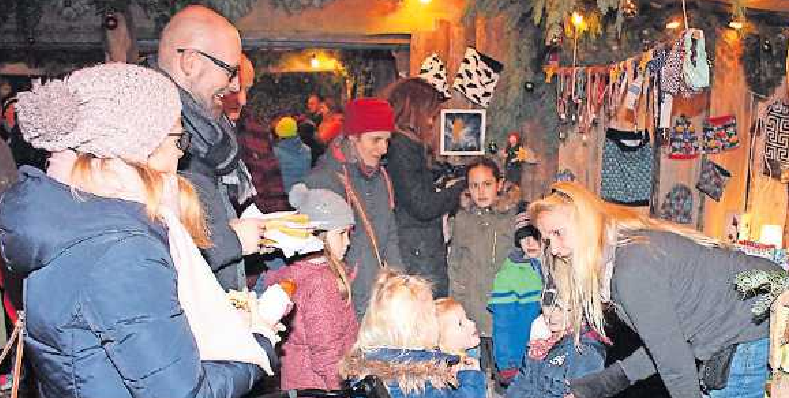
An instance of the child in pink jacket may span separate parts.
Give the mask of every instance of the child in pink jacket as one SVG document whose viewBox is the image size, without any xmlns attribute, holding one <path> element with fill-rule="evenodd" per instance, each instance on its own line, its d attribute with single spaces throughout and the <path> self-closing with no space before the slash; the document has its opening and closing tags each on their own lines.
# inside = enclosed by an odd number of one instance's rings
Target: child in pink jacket
<svg viewBox="0 0 789 398">
<path fill-rule="evenodd" d="M 338 374 L 338 363 L 354 344 L 358 330 L 358 324 L 351 298 L 350 280 L 343 260 L 349 244 L 349 230 L 354 224 L 353 211 L 342 197 L 331 191 L 320 189 L 309 190 L 304 184 L 297 184 L 290 192 L 290 202 L 300 213 L 307 214 L 312 222 L 316 223 L 324 244 L 323 252 L 310 255 L 288 266 L 268 273 L 266 280 L 267 286 L 289 279 L 296 283 L 297 288 L 292 300 L 295 305 L 289 333 L 282 347 L 281 389 L 339 389 L 341 380 Z"/>
</svg>

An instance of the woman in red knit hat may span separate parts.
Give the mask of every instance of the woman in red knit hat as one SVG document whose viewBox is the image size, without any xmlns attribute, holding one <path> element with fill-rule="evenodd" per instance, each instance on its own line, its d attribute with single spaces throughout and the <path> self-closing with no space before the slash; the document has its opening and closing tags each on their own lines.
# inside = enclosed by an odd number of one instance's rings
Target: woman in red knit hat
<svg viewBox="0 0 789 398">
<path fill-rule="evenodd" d="M 391 106 L 385 101 L 373 98 L 362 98 L 347 103 L 345 110 L 345 119 L 342 130 L 343 135 L 331 143 L 326 153 L 307 177 L 306 184 L 311 189 L 321 188 L 330 190 L 341 195 L 353 208 L 357 226 L 352 230 L 351 245 L 346 256 L 346 262 L 355 275 L 352 285 L 352 298 L 359 320 L 364 315 L 373 283 L 380 268 L 386 265 L 398 266 L 402 263 L 398 246 L 397 227 L 394 212 L 394 194 L 388 174 L 381 164 L 381 158 L 387 153 L 389 140 L 394 129 L 394 115 Z"/>
</svg>

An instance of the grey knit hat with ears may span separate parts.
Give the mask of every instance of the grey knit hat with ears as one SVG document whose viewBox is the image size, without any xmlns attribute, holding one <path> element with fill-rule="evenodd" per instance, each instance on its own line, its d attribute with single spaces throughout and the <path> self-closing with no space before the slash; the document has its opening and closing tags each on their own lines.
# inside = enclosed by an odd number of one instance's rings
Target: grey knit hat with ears
<svg viewBox="0 0 789 398">
<path fill-rule="evenodd" d="M 20 128 L 24 138 L 34 147 L 54 152 L 70 149 L 104 158 L 120 158 L 131 161 L 144 162 L 163 141 L 173 128 L 180 117 L 181 103 L 177 88 L 171 80 L 155 70 L 129 64 L 111 63 L 77 70 L 64 80 L 54 80 L 26 92 L 19 93 L 16 107 Z"/>
<path fill-rule="evenodd" d="M 354 215 L 351 207 L 341 196 L 334 192 L 323 189 L 310 189 L 304 184 L 295 184 L 289 194 L 289 199 L 292 206 L 300 213 L 305 214 L 309 217 L 310 221 L 316 223 L 318 229 L 327 230 L 339 229 L 355 225 Z"/>
</svg>

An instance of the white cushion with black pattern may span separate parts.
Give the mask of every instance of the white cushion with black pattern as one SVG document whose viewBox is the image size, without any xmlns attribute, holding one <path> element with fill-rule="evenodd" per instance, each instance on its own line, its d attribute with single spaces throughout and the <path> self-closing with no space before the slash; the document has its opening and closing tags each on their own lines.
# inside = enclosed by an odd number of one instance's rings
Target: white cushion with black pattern
<svg viewBox="0 0 789 398">
<path fill-rule="evenodd" d="M 423 61 L 419 73 L 419 77 L 431 84 L 442 96 L 444 100 L 451 99 L 452 95 L 449 89 L 446 66 L 436 53 L 433 53 Z"/>
<path fill-rule="evenodd" d="M 469 47 L 466 51 L 464 58 L 457 73 L 453 84 L 453 88 L 461 93 L 472 102 L 486 108 L 489 104 L 503 68 L 503 64 L 488 56 L 477 51 L 476 49 Z"/>
</svg>

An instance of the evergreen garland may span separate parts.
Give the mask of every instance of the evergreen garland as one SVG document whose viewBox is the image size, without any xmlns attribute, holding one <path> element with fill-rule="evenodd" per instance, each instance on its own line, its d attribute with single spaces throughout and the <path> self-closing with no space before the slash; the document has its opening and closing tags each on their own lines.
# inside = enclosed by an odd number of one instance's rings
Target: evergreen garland
<svg viewBox="0 0 789 398">
<path fill-rule="evenodd" d="M 187 6 L 193 4 L 200 4 L 211 8 L 231 21 L 235 21 L 249 13 L 257 0 L 135 0 L 131 1 L 127 0 L 92 0 L 96 8 L 96 13 L 104 13 L 126 9 L 133 3 L 137 5 L 145 12 L 149 15 L 163 15 L 168 18 Z"/>
<path fill-rule="evenodd" d="M 478 0 L 469 2 L 464 15 L 464 20 L 467 24 L 478 16 L 489 17 L 504 16 L 505 30 L 509 35 L 505 59 L 501 60 L 505 65 L 499 85 L 487 110 L 487 139 L 501 147 L 505 147 L 507 135 L 511 132 L 521 132 L 524 123 L 531 119 L 539 118 L 542 126 L 548 131 L 535 132 L 537 137 L 547 137 L 549 142 L 546 149 L 550 154 L 558 151 L 558 137 L 554 132 L 558 123 L 558 117 L 555 110 L 555 92 L 552 85 L 545 84 L 542 69 L 542 63 L 546 53 L 543 37 L 544 24 L 534 25 L 531 6 L 505 0 Z M 533 91 L 527 92 L 525 86 L 527 82 L 533 84 Z"/>
<path fill-rule="evenodd" d="M 303 11 L 309 8 L 317 8 L 322 7 L 334 0 L 269 0 L 272 5 L 279 8 L 283 9 L 289 13 L 295 13 Z"/>
</svg>

